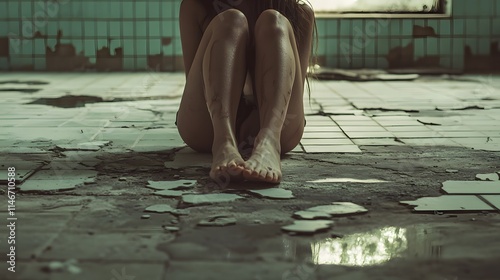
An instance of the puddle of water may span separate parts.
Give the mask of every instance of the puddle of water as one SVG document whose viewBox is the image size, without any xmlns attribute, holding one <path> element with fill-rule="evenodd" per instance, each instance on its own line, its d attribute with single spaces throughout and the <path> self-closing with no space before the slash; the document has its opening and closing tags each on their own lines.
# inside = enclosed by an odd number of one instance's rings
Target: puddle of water
<svg viewBox="0 0 500 280">
<path fill-rule="evenodd" d="M 312 263 L 316 265 L 337 265 L 351 267 L 366 267 L 380 265 L 400 259 L 410 260 L 415 259 L 421 260 L 479 258 L 488 258 L 500 256 L 500 247 L 497 232 L 485 227 L 479 228 L 473 225 L 468 226 L 453 224 L 431 225 L 427 224 L 415 225 L 407 227 L 394 227 L 390 226 L 363 232 L 348 234 L 338 238 L 331 237 L 332 233 L 310 237 L 291 236 L 280 230 L 281 225 L 249 225 L 237 224 L 220 228 L 199 228 L 182 230 L 174 242 L 164 245 L 162 249 L 167 251 L 173 260 L 182 260 L 212 259 L 240 261 L 245 260 L 257 260 L 261 259 L 302 263 Z M 188 251 L 184 250 L 185 246 L 194 246 L 203 250 Z"/>
<path fill-rule="evenodd" d="M 380 265 L 392 260 L 401 258 L 410 259 L 416 258 L 433 259 L 440 258 L 443 249 L 445 237 L 439 229 L 430 227 L 426 225 L 418 225 L 405 228 L 399 227 L 386 227 L 366 232 L 346 235 L 339 238 L 326 238 L 313 241 L 309 243 L 310 249 L 310 256 L 302 256 L 302 260 L 306 258 L 316 265 L 339 265 L 344 266 L 359 267 Z M 289 250 L 298 246 L 305 246 L 300 242 L 289 240 L 293 243 L 288 246 Z M 284 254 L 292 257 L 293 253 L 289 252 Z"/>
<path fill-rule="evenodd" d="M 366 232 L 346 235 L 341 238 L 333 238 L 303 237 L 291 236 L 280 231 L 280 225 L 234 225 L 229 227 L 219 228 L 199 228 L 193 231 L 182 232 L 174 243 L 187 244 L 202 246 L 209 252 L 207 256 L 196 254 L 190 255 L 183 252 L 183 259 L 196 259 L 200 258 L 221 259 L 227 259 L 229 254 L 231 259 L 248 260 L 263 256 L 278 260 L 283 258 L 289 261 L 301 261 L 308 260 L 317 265 L 368 266 L 379 265 L 396 258 L 440 257 L 442 236 L 437 230 L 424 226 L 415 226 L 406 228 L 392 227 L 387 227 Z M 179 252 L 171 252 L 171 256 L 174 260 Z"/>
</svg>

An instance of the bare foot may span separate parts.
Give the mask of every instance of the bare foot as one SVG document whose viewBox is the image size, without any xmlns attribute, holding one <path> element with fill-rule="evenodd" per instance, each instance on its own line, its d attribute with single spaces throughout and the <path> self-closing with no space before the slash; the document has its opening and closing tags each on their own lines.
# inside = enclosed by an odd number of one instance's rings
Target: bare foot
<svg viewBox="0 0 500 280">
<path fill-rule="evenodd" d="M 282 175 L 281 169 L 280 146 L 279 140 L 271 130 L 261 130 L 256 138 L 253 152 L 251 157 L 245 163 L 245 169 L 243 173 L 244 178 L 251 181 L 258 181 L 272 183 L 280 183 Z"/>
<path fill-rule="evenodd" d="M 212 167 L 210 173 L 210 177 L 214 180 L 221 180 L 221 178 L 230 179 L 242 179 L 242 174 L 244 162 L 239 152 L 237 147 L 228 142 L 224 142 L 213 147 L 213 158 Z"/>
</svg>

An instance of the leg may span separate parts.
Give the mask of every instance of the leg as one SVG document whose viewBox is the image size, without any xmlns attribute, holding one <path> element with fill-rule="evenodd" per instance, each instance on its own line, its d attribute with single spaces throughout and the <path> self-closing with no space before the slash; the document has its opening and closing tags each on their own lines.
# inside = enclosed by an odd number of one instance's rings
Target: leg
<svg viewBox="0 0 500 280">
<path fill-rule="evenodd" d="M 244 162 L 238 151 L 235 136 L 235 124 L 239 101 L 243 88 L 247 70 L 246 61 L 246 52 L 248 41 L 248 24 L 244 15 L 239 11 L 232 9 L 224 12 L 214 18 L 205 31 L 187 77 L 186 85 L 179 110 L 178 121 L 178 130 L 186 144 L 196 150 L 205 152 L 212 151 L 213 155 L 213 162 L 210 176 L 215 179 L 226 173 L 236 176 L 243 170 L 242 166 Z"/>
<path fill-rule="evenodd" d="M 252 156 L 245 164 L 244 177 L 250 180 L 264 181 L 274 183 L 280 182 L 282 176 L 280 155 L 293 149 L 299 142 L 302 135 L 304 123 L 303 98 L 303 80 L 298 52 L 293 30 L 288 19 L 275 10 L 265 10 L 258 19 L 255 26 L 256 56 L 255 77 L 257 102 L 259 109 L 259 118 L 260 130 L 256 137 Z"/>
</svg>

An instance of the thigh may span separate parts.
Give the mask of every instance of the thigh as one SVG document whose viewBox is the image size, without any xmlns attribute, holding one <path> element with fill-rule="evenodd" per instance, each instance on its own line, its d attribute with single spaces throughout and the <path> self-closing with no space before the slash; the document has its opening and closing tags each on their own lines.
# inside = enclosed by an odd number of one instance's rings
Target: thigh
<svg viewBox="0 0 500 280">
<path fill-rule="evenodd" d="M 203 69 L 203 61 L 206 50 L 213 33 L 213 28 L 216 27 L 215 17 L 205 30 L 203 34 L 192 63 L 189 72 L 186 77 L 186 82 L 176 120 L 179 133 L 181 137 L 187 145 L 196 150 L 202 152 L 210 152 L 213 140 L 213 130 L 211 118 L 207 107 L 204 92 Z"/>
</svg>

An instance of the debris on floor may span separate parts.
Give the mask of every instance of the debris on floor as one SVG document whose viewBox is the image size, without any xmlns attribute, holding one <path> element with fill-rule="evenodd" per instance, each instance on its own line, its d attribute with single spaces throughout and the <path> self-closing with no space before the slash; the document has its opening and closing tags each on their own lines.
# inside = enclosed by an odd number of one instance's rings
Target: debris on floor
<svg viewBox="0 0 500 280">
<path fill-rule="evenodd" d="M 368 211 L 367 209 L 359 205 L 349 202 L 335 202 L 330 205 L 324 205 L 312 207 L 305 210 L 309 212 L 319 212 L 327 214 L 333 217 L 336 216 L 341 216 L 367 213 Z"/>
<path fill-rule="evenodd" d="M 299 211 L 294 213 L 294 216 L 300 219 L 308 220 L 325 219 L 331 218 L 331 215 L 327 213 L 323 212 L 313 211 Z"/>
<path fill-rule="evenodd" d="M 197 181 L 195 180 L 178 180 L 174 181 L 148 181 L 148 183 L 147 187 L 152 189 L 159 190 L 175 190 L 188 189 L 192 188 L 196 185 Z"/>
<path fill-rule="evenodd" d="M 163 213 L 170 213 L 175 210 L 177 210 L 167 204 L 156 204 L 158 205 L 153 205 L 146 208 L 144 211 L 148 212 Z"/>
<path fill-rule="evenodd" d="M 500 181 L 446 181 L 443 184 L 442 190 L 449 194 L 500 194 Z"/>
<path fill-rule="evenodd" d="M 446 172 L 449 173 L 458 173 L 459 171 L 460 170 L 451 169 L 447 169 Z"/>
<path fill-rule="evenodd" d="M 70 259 L 65 262 L 55 261 L 53 261 L 44 266 L 40 269 L 44 272 L 49 273 L 55 273 L 68 272 L 71 274 L 77 274 L 81 273 L 81 268 L 77 266 L 78 262 L 76 259 Z"/>
<path fill-rule="evenodd" d="M 444 195 L 446 196 L 434 197 L 428 197 L 420 198 L 414 201 L 400 201 L 400 203 L 405 204 L 412 206 L 416 206 L 413 211 L 422 212 L 449 211 L 473 212 L 480 211 L 490 211 L 494 209 L 476 196 L 472 195 Z"/>
<path fill-rule="evenodd" d="M 232 217 L 225 215 L 214 215 L 212 216 L 211 216 L 206 219 L 201 220 L 198 224 L 198 226 L 212 226 L 221 227 L 236 224 L 237 220 L 233 217 Z"/>
<path fill-rule="evenodd" d="M 329 229 L 334 223 L 333 221 L 321 220 L 307 221 L 309 220 L 296 220 L 293 224 L 285 226 L 282 227 L 282 230 L 289 232 L 303 234 L 313 234 L 317 232 Z"/>
<path fill-rule="evenodd" d="M 248 191 L 254 194 L 256 194 L 260 196 L 260 197 L 274 199 L 292 199 L 295 197 L 292 192 L 293 191 L 283 189 L 281 188 L 272 188 L 268 189 L 250 190 L 248 190 Z"/>
<path fill-rule="evenodd" d="M 141 218 L 142 219 L 150 219 L 151 215 L 144 214 L 146 215 L 142 215 Z"/>
<path fill-rule="evenodd" d="M 477 174 L 476 177 L 477 180 L 486 181 L 499 181 L 500 179 L 500 175 L 497 173 L 491 173 L 489 174 Z"/>
<path fill-rule="evenodd" d="M 192 194 L 184 195 L 182 196 L 182 200 L 184 203 L 196 205 L 205 204 L 221 203 L 226 202 L 232 202 L 239 199 L 244 199 L 241 196 L 233 194 L 217 193 L 219 194 L 200 194 L 196 195 Z"/>
<path fill-rule="evenodd" d="M 177 232 L 181 229 L 179 227 L 167 226 L 163 226 L 164 230 L 171 232 Z"/>
<path fill-rule="evenodd" d="M 181 191 L 172 190 L 166 189 L 168 190 L 163 190 L 154 192 L 153 194 L 158 195 L 163 197 L 167 197 L 171 198 L 180 197 L 185 194 L 191 192 Z"/>
</svg>

